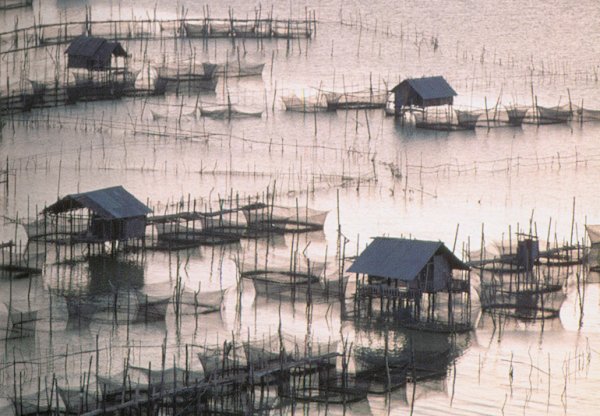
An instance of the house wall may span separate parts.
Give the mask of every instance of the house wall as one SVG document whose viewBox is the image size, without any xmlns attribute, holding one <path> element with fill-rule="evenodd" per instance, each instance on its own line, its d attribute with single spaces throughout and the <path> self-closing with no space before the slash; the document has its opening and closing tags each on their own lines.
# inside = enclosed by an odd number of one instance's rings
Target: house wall
<svg viewBox="0 0 600 416">
<path fill-rule="evenodd" d="M 395 107 L 399 111 L 402 106 L 409 106 L 411 105 L 421 107 L 448 105 L 453 105 L 453 97 L 438 98 L 434 99 L 423 100 L 408 84 L 404 85 L 401 84 L 396 88 L 394 101 Z"/>
<path fill-rule="evenodd" d="M 146 219 L 145 217 L 138 217 L 122 219 L 104 219 L 96 217 L 92 218 L 90 230 L 93 236 L 104 241 L 123 240 L 133 238 L 141 238 L 145 235 Z"/>
<path fill-rule="evenodd" d="M 395 108 L 399 110 L 401 107 L 406 106 L 414 105 L 415 106 L 423 106 L 423 101 L 419 95 L 415 93 L 413 89 L 407 84 L 403 85 L 402 84 L 397 87 L 395 94 Z"/>
<path fill-rule="evenodd" d="M 111 55 L 107 58 L 101 58 L 96 56 L 91 58 L 77 55 L 68 55 L 68 68 L 79 68 L 91 70 L 102 70 L 111 68 Z"/>
<path fill-rule="evenodd" d="M 453 103 L 453 97 L 448 97 L 446 98 L 442 98 L 434 99 L 424 100 L 422 104 L 423 107 L 435 106 L 448 105 L 452 105 Z"/>
<path fill-rule="evenodd" d="M 445 257 L 441 255 L 435 255 L 433 259 L 434 270 L 433 283 L 433 287 L 434 291 L 445 291 L 448 287 L 448 282 L 452 275 L 452 270 L 449 263 Z"/>
<path fill-rule="evenodd" d="M 529 271 L 533 269 L 533 266 L 538 259 L 539 255 L 539 244 L 538 240 L 530 239 L 526 239 L 518 241 L 517 250 L 517 262 L 519 266 L 524 268 Z"/>
</svg>

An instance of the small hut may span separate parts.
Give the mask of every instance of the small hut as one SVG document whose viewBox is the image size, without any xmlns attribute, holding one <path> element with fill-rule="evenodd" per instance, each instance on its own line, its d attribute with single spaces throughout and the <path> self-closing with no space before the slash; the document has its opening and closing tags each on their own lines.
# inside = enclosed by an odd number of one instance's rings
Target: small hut
<svg viewBox="0 0 600 416">
<path fill-rule="evenodd" d="M 357 303 L 360 313 L 360 306 L 366 300 L 367 312 L 370 316 L 374 305 L 378 300 L 381 313 L 398 318 L 400 322 L 410 325 L 432 324 L 431 328 L 441 328 L 445 330 L 455 330 L 459 325 L 452 310 L 464 308 L 460 315 L 467 319 L 465 324 L 469 324 L 470 293 L 469 266 L 459 259 L 441 242 L 382 237 L 377 237 L 356 259 L 347 272 L 357 273 Z M 447 298 L 447 320 L 436 311 L 436 298 L 438 294 Z M 425 322 L 421 318 L 421 309 L 426 309 Z M 454 270 L 463 271 L 459 276 L 455 276 Z"/>
<path fill-rule="evenodd" d="M 84 242 L 113 242 L 144 238 L 147 215 L 151 210 L 121 186 L 116 186 L 88 192 L 67 195 L 43 210 L 43 214 L 53 216 L 52 221 L 56 222 L 79 223 L 82 219 L 86 221 L 87 227 L 84 231 L 72 236 L 74 240 Z"/>
<path fill-rule="evenodd" d="M 72 70 L 72 75 L 75 80 L 75 85 L 70 87 L 67 92 L 70 100 L 75 101 L 81 98 L 96 99 L 113 97 L 122 95 L 127 84 L 133 82 L 127 68 L 128 64 L 127 60 L 128 54 L 119 42 L 111 42 L 103 38 L 83 35 L 74 39 L 65 51 L 68 58 L 68 68 Z"/>
<path fill-rule="evenodd" d="M 403 81 L 392 89 L 394 95 L 395 115 L 397 116 L 402 113 L 403 108 L 414 107 L 424 108 L 432 106 L 453 105 L 453 97 L 457 95 L 455 91 L 442 76 L 434 76 L 432 77 L 427 77 L 408 79 Z"/>
<path fill-rule="evenodd" d="M 64 52 L 68 55 L 68 67 L 84 69 L 91 71 L 103 71 L 112 69 L 112 56 L 127 58 L 127 53 L 119 42 L 110 42 L 103 38 L 83 35 L 74 39 Z"/>
</svg>

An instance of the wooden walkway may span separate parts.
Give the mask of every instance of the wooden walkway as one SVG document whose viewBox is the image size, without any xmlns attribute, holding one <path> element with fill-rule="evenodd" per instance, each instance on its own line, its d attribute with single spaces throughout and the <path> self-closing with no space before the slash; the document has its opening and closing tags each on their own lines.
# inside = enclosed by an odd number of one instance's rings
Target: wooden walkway
<svg viewBox="0 0 600 416">
<path fill-rule="evenodd" d="M 308 11 L 304 19 L 280 19 L 269 17 L 260 17 L 241 19 L 232 16 L 223 18 L 205 17 L 201 18 L 157 19 L 92 20 L 89 16 L 86 20 L 34 25 L 0 33 L 0 45 L 9 45 L 0 48 L 0 55 L 51 45 L 59 45 L 69 43 L 78 36 L 85 35 L 104 37 L 114 41 L 131 40 L 161 40 L 175 38 L 282 38 L 286 39 L 297 38 L 311 38 L 316 32 L 316 16 L 314 11 Z"/>
<path fill-rule="evenodd" d="M 166 390 L 162 390 L 144 397 L 137 397 L 126 402 L 109 406 L 101 406 L 97 409 L 83 414 L 85 416 L 97 416 L 150 405 L 153 403 L 159 403 L 166 399 L 174 399 L 178 396 L 185 396 L 193 394 L 193 397 L 198 397 L 205 393 L 217 388 L 243 384 L 252 385 L 260 385 L 262 378 L 281 375 L 288 371 L 295 369 L 302 371 L 314 371 L 330 362 L 330 360 L 337 358 L 341 354 L 336 352 L 332 352 L 322 355 L 283 362 L 274 362 L 261 369 L 219 378 L 212 378 L 192 385 L 177 387 Z M 182 409 L 187 405 L 181 404 Z M 168 403 L 176 402 L 173 400 Z"/>
</svg>

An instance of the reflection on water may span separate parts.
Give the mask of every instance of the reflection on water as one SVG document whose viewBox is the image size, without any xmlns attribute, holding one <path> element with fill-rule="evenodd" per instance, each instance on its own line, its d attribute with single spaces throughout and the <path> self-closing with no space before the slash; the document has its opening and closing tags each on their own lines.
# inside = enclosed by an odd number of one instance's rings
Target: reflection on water
<svg viewBox="0 0 600 416">
<path fill-rule="evenodd" d="M 364 14 L 364 3 L 311 2 L 262 4 L 277 16 L 304 15 L 304 6 L 316 8 L 319 22 L 316 35 L 310 40 L 198 39 L 151 41 L 125 40 L 134 69 L 143 67 L 145 56 L 158 63 L 176 47 L 179 57 L 204 62 L 264 62 L 263 76 L 237 80 L 220 77 L 214 93 L 183 87 L 180 95 L 82 104 L 62 108 L 37 110 L 6 121 L 0 142 L 0 152 L 17 174 L 8 191 L 0 190 L 0 213 L 12 219 L 31 218 L 59 195 L 120 184 L 157 208 L 198 196 L 211 211 L 220 209 L 218 199 L 235 194 L 242 200 L 274 191 L 277 205 L 330 211 L 321 232 L 241 240 L 240 244 L 179 250 L 92 256 L 84 247 L 36 243 L 20 253 L 20 262 L 42 269 L 40 274 L 19 279 L 12 273 L 1 273 L 0 308 L 0 397 L 10 397 L 19 383 L 24 395 L 36 392 L 38 380 L 51 386 L 54 373 L 62 386 L 76 387 L 92 361 L 92 371 L 117 378 L 126 365 L 204 370 L 196 355 L 201 347 L 222 345 L 224 341 L 258 339 L 281 333 L 302 348 L 310 343 L 335 343 L 338 352 L 348 351 L 348 379 L 370 393 L 355 404 L 297 404 L 294 410 L 312 414 L 594 414 L 600 371 L 598 363 L 598 274 L 579 266 L 540 276 L 548 285 L 561 285 L 552 295 L 514 294 L 491 300 L 504 305 L 507 313 L 490 313 L 485 284 L 511 285 L 508 278 L 485 270 L 472 288 L 475 330 L 459 335 L 422 333 L 370 322 L 360 325 L 344 320 L 346 306 L 335 297 L 307 303 L 307 296 L 263 296 L 240 275 L 248 266 L 265 265 L 288 272 L 295 264 L 320 265 L 319 284 L 348 267 L 337 262 L 336 254 L 357 255 L 375 235 L 407 236 L 456 243 L 455 254 L 471 252 L 493 239 L 506 241 L 517 229 L 531 229 L 548 241 L 573 244 L 586 241 L 582 225 L 598 223 L 599 194 L 594 191 L 599 169 L 598 123 L 592 122 L 510 128 L 480 127 L 471 132 L 434 132 L 407 126 L 377 110 L 339 110 L 335 113 L 289 114 L 280 98 L 312 87 L 335 91 L 390 87 L 408 76 L 443 75 L 457 91 L 456 105 L 494 111 L 508 104 L 556 106 L 571 103 L 600 109 L 596 71 L 589 57 L 598 56 L 598 7 L 595 1 L 557 1 L 545 6 L 486 0 L 475 6 L 462 2 L 399 3 L 374 2 Z M 19 78 L 49 79 L 55 71 L 53 56 L 62 56 L 62 46 L 19 54 L 3 54 L 2 91 Z M 2 12 L 0 26 L 31 25 L 36 15 L 47 21 L 84 19 L 84 11 L 71 1 L 37 2 L 31 9 Z M 171 115 L 227 101 L 263 110 L 263 117 L 231 120 L 187 117 L 152 120 L 149 108 L 168 108 Z M 156 4 L 146 1 L 93 2 L 93 18 L 144 17 Z M 254 4 L 208 1 L 212 15 L 254 16 Z M 25 240 L 25 230 L 10 223 L 2 227 L 0 242 Z M 175 5 L 156 5 L 157 17 L 176 17 Z M 141 306 L 154 302 L 160 319 L 148 319 L 148 308 L 135 320 Z M 553 313 L 542 318 L 528 312 L 541 303 Z M 186 4 L 188 17 L 204 15 L 199 3 Z M 36 318 L 24 332 L 23 316 L 35 312 Z M 292 412 L 290 404 L 281 403 L 281 414 Z M 3 53 L 12 42 L 2 37 Z"/>
</svg>

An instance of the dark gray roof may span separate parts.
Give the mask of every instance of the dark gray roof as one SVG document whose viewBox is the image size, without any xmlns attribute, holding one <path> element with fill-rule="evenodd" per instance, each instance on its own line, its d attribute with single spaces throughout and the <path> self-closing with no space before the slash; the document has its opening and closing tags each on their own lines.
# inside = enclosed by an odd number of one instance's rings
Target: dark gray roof
<svg viewBox="0 0 600 416">
<path fill-rule="evenodd" d="M 75 38 L 67 48 L 65 52 L 66 53 L 71 56 L 80 56 L 90 58 L 98 57 L 99 58 L 105 58 L 109 55 L 113 54 L 116 56 L 126 56 L 126 53 L 119 42 L 110 42 L 103 38 L 83 35 Z"/>
<path fill-rule="evenodd" d="M 406 83 L 420 96 L 425 100 L 452 97 L 458 95 L 442 76 L 434 76 L 432 77 L 427 77 L 411 79 L 407 79 L 395 87 L 392 91 L 395 92 L 397 88 Z"/>
<path fill-rule="evenodd" d="M 441 242 L 417 240 L 398 238 L 376 237 L 368 247 L 364 250 L 347 271 L 354 273 L 359 273 L 382 277 L 408 281 L 414 280 L 430 259 L 437 254 L 444 255 L 453 269 L 468 269 L 468 266 L 461 261 Z"/>
<path fill-rule="evenodd" d="M 50 213 L 55 214 L 72 210 L 83 208 L 89 209 L 101 217 L 109 219 L 129 218 L 147 215 L 151 210 L 121 186 L 116 186 L 88 192 L 68 195 L 42 210 L 45 213 Z"/>
</svg>

